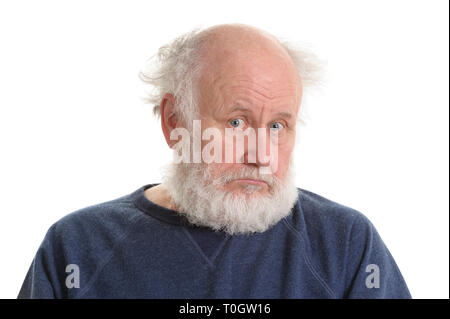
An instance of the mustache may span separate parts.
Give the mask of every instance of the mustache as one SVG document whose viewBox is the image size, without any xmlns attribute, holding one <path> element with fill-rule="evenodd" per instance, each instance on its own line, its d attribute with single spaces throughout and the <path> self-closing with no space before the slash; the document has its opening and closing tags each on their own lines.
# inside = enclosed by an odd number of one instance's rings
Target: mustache
<svg viewBox="0 0 450 319">
<path fill-rule="evenodd" d="M 212 185 L 223 185 L 237 179 L 251 179 L 258 180 L 266 182 L 268 186 L 272 187 L 280 182 L 274 175 L 262 174 L 259 173 L 259 169 L 255 167 L 247 167 L 241 169 L 237 171 L 226 171 L 219 177 L 213 180 Z M 211 167 L 207 167 L 208 172 L 203 172 L 209 176 Z"/>
</svg>

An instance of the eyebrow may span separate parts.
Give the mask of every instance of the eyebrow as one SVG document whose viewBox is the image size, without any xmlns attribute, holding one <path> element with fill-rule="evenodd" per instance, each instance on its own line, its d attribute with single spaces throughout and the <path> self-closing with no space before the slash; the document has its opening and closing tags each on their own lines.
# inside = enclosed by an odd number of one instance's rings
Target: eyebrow
<svg viewBox="0 0 450 319">
<path fill-rule="evenodd" d="M 252 111 L 251 109 L 243 106 L 239 104 L 238 104 L 234 106 L 233 107 L 229 112 L 230 113 L 238 111 L 249 112 L 251 113 Z"/>
<path fill-rule="evenodd" d="M 289 112 L 279 112 L 274 115 L 276 115 L 280 117 L 284 117 L 289 119 L 292 118 L 292 114 Z"/>
<path fill-rule="evenodd" d="M 237 104 L 239 105 L 235 105 L 229 112 L 230 113 L 234 112 L 239 111 L 250 113 L 254 112 L 250 108 Z M 292 114 L 289 112 L 276 112 L 278 113 L 274 114 L 275 116 L 287 118 L 289 119 L 292 118 Z"/>
</svg>

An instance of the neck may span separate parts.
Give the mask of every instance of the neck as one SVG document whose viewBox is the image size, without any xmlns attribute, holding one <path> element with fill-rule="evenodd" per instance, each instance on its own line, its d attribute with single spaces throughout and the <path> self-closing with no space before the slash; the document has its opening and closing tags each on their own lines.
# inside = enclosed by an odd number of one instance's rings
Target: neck
<svg viewBox="0 0 450 319">
<path fill-rule="evenodd" d="M 147 189 L 144 193 L 147 199 L 158 205 L 171 210 L 176 210 L 177 208 L 166 188 L 161 184 Z"/>
</svg>

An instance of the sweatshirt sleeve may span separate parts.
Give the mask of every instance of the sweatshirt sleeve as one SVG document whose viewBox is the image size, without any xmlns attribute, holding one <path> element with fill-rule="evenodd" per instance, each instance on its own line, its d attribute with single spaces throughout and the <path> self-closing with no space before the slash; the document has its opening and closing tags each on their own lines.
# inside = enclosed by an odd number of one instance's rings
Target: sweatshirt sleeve
<svg viewBox="0 0 450 319">
<path fill-rule="evenodd" d="M 405 281 L 393 257 L 384 243 L 374 226 L 363 214 L 358 216 L 353 225 L 350 237 L 351 238 L 348 249 L 347 280 L 345 298 L 352 298 L 356 299 L 360 298 L 377 299 L 408 299 L 412 298 Z"/>
<path fill-rule="evenodd" d="M 48 231 L 35 256 L 34 257 L 18 295 L 17 299 L 32 299 L 36 298 L 41 299 L 62 298 L 61 279 L 61 274 L 58 274 L 58 269 L 61 269 L 60 264 L 63 264 L 63 257 L 54 239 L 55 225 L 53 225 Z"/>
</svg>

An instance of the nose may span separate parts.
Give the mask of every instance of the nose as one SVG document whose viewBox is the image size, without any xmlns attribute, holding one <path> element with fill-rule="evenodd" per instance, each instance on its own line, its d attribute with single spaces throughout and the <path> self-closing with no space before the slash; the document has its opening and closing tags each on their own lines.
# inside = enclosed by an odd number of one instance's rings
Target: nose
<svg viewBox="0 0 450 319">
<path fill-rule="evenodd" d="M 250 137 L 247 141 L 244 154 L 244 163 L 248 165 L 253 165 L 259 167 L 266 167 L 270 166 L 270 156 L 267 151 L 273 152 L 270 148 L 275 146 L 271 144 L 270 146 L 271 142 L 268 130 L 264 128 L 259 128 L 255 133 L 256 137 L 252 140 Z"/>
</svg>

